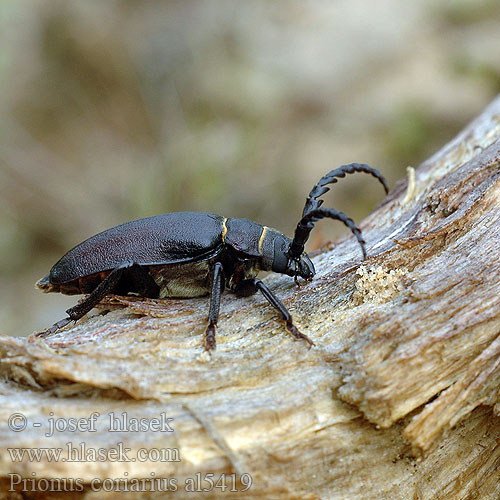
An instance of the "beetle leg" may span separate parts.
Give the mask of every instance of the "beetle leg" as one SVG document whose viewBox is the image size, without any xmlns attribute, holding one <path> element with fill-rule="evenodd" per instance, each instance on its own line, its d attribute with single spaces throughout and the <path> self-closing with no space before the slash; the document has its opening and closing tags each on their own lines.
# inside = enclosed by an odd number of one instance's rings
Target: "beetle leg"
<svg viewBox="0 0 500 500">
<path fill-rule="evenodd" d="M 36 336 L 43 336 L 51 334 L 65 326 L 71 321 L 75 321 L 81 318 L 87 313 L 101 300 L 113 290 L 126 268 L 131 267 L 132 264 L 128 263 L 111 271 L 106 277 L 85 299 L 66 311 L 68 317 L 55 323 L 53 326 L 43 331 L 36 334 Z"/>
<path fill-rule="evenodd" d="M 250 295 L 258 290 L 259 290 L 268 301 L 278 312 L 286 325 L 286 329 L 298 339 L 302 339 L 309 343 L 309 347 L 315 345 L 313 341 L 299 331 L 293 323 L 291 315 L 279 298 L 258 278 L 251 279 L 247 279 L 239 282 L 235 289 L 235 293 L 238 295 Z"/>
<path fill-rule="evenodd" d="M 212 272 L 212 282 L 210 298 L 209 315 L 209 324 L 205 332 L 205 337 L 204 341 L 206 350 L 209 351 L 216 348 L 215 329 L 218 320 L 220 305 L 220 298 L 225 286 L 223 267 L 220 262 L 216 262 L 213 267 Z"/>
<path fill-rule="evenodd" d="M 127 271 L 127 275 L 134 285 L 134 291 L 136 291 L 140 297 L 157 298 L 159 297 L 160 288 L 146 268 L 138 264 L 133 264 Z"/>
<path fill-rule="evenodd" d="M 72 319 L 68 317 L 61 320 L 57 322 L 49 328 L 48 328 L 41 332 L 36 333 L 35 336 L 44 336 L 49 335 L 53 333 L 62 328 L 72 321 Z"/>
</svg>

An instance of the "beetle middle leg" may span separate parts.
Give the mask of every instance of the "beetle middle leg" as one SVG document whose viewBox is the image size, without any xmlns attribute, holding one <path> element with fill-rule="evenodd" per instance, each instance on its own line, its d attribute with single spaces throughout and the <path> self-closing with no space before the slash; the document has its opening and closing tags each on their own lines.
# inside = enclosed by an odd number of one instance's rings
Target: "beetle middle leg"
<svg viewBox="0 0 500 500">
<path fill-rule="evenodd" d="M 68 317 L 57 322 L 51 327 L 43 331 L 36 334 L 36 336 L 45 336 L 53 333 L 65 326 L 71 321 L 76 321 L 81 318 L 98 304 L 104 297 L 112 292 L 126 268 L 130 268 L 133 264 L 127 263 L 120 267 L 116 268 L 107 275 L 104 279 L 85 299 L 66 311 Z"/>
<path fill-rule="evenodd" d="M 225 286 L 223 267 L 220 262 L 216 262 L 213 267 L 212 272 L 212 281 L 210 297 L 209 316 L 209 324 L 205 332 L 204 343 L 205 341 L 205 349 L 208 351 L 212 350 L 216 348 L 215 329 L 218 319 L 220 307 L 220 298 Z"/>
<path fill-rule="evenodd" d="M 296 337 L 296 338 L 305 340 L 311 346 L 315 345 L 311 339 L 297 329 L 293 323 L 292 316 L 278 297 L 258 278 L 251 279 L 246 279 L 239 282 L 236 286 L 234 290 L 235 293 L 240 296 L 248 296 L 260 291 L 268 301 L 278 312 L 286 325 L 286 329 Z"/>
</svg>

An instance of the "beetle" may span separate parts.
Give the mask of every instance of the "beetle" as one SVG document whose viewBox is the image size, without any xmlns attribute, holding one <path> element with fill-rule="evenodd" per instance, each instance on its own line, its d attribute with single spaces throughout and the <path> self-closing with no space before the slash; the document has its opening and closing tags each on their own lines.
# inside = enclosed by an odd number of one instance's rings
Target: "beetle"
<svg viewBox="0 0 500 500">
<path fill-rule="evenodd" d="M 328 184 L 336 183 L 338 179 L 355 172 L 364 172 L 376 177 L 388 194 L 387 183 L 379 171 L 365 164 L 352 163 L 333 170 L 321 178 L 311 191 L 307 199 L 292 240 L 278 231 L 244 218 L 227 218 L 208 213 L 186 212 L 169 213 L 131 221 L 111 228 L 87 239 L 69 251 L 53 266 L 48 275 L 38 281 L 35 286 L 45 292 L 59 292 L 65 294 L 88 294 L 83 300 L 66 311 L 68 316 L 36 335 L 48 335 L 81 318 L 109 294 L 132 294 L 149 298 L 196 297 L 210 295 L 208 322 L 204 338 L 205 350 L 210 351 L 216 348 L 215 331 L 219 313 L 221 295 L 226 287 L 238 296 L 249 296 L 259 291 L 278 312 L 288 331 L 311 346 L 313 342 L 296 328 L 288 311 L 282 302 L 257 276 L 260 271 L 271 271 L 293 277 L 298 285 L 298 277 L 311 281 L 316 269 L 304 249 L 315 222 L 325 218 L 335 219 L 344 223 L 357 239 L 365 259 L 366 251 L 361 231 L 346 214 L 331 208 L 322 207 L 323 200 L 319 198 L 329 190 Z"/>
</svg>

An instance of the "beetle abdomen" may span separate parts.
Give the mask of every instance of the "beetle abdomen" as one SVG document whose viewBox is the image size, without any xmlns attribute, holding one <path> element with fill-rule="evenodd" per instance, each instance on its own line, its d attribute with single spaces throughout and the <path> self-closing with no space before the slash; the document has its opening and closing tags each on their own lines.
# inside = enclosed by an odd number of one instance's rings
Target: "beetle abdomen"
<svg viewBox="0 0 500 500">
<path fill-rule="evenodd" d="M 148 266 L 148 270 L 160 289 L 158 298 L 177 297 L 197 297 L 207 295 L 210 290 L 210 261 L 198 262 L 183 264 Z M 35 286 L 46 293 L 55 292 L 67 295 L 90 294 L 110 272 L 100 272 L 74 280 L 58 284 L 51 283 L 48 275 L 38 281 Z M 133 288 L 126 285 L 128 280 L 124 279 L 118 293 L 134 292 Z"/>
<path fill-rule="evenodd" d="M 197 297 L 207 295 L 210 290 L 210 261 L 193 262 L 193 263 L 156 266 L 151 266 L 148 268 L 149 272 L 159 287 L 160 287 L 159 298 L 176 297 L 180 298 Z"/>
<path fill-rule="evenodd" d="M 158 215 L 125 223 L 102 232 L 84 241 L 65 254 L 52 268 L 49 275 L 50 283 L 54 285 L 65 283 L 87 276 L 105 271 L 110 271 L 127 263 L 135 263 L 144 266 L 193 262 L 209 259 L 222 249 L 223 218 L 217 215 L 191 212 L 181 212 Z"/>
<path fill-rule="evenodd" d="M 52 283 L 50 280 L 50 274 L 39 280 L 35 285 L 39 289 L 46 293 L 54 292 L 69 295 L 88 294 L 92 292 L 109 273 L 110 272 L 101 272 L 62 283 Z"/>
</svg>

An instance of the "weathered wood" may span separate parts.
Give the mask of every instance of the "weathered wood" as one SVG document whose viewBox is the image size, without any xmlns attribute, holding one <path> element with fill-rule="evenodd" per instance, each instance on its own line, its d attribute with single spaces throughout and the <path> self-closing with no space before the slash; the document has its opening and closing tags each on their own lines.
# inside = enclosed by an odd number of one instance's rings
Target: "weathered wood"
<svg viewBox="0 0 500 500">
<path fill-rule="evenodd" d="M 102 498 L 103 492 L 90 489 L 92 478 L 176 478 L 178 491 L 167 494 L 135 493 L 126 498 L 198 498 L 201 494 L 185 492 L 185 480 L 199 473 L 251 474 L 254 483 L 248 491 L 228 494 L 216 488 L 202 497 L 249 498 L 447 499 L 500 498 L 500 256 L 500 97 L 458 137 L 417 169 L 411 183 L 402 180 L 378 209 L 362 223 L 369 256 L 362 264 L 355 239 L 350 237 L 321 251 L 313 258 L 318 272 L 314 281 L 297 289 L 288 277 L 268 276 L 265 282 L 276 291 L 293 313 L 297 326 L 317 343 L 311 350 L 288 334 L 260 295 L 243 300 L 225 294 L 218 327 L 217 350 L 210 358 L 201 348 L 207 312 L 207 299 L 160 301 L 113 297 L 101 305 L 111 313 L 89 317 L 49 338 L 0 338 L 1 399 L 0 418 L 0 476 L 7 491 L 11 472 L 30 478 L 80 478 L 83 490 L 60 498 Z M 87 449 L 112 448 L 123 442 L 133 458 L 138 449 L 178 449 L 180 461 L 36 461 L 12 462 L 8 447 L 62 448 L 64 458 L 69 441 L 76 447 L 83 441 Z M 109 432 L 109 412 L 150 419 L 163 415 L 173 418 L 173 432 Z M 49 417 L 87 418 L 98 411 L 96 432 L 64 430 L 47 438 Z M 7 418 L 16 412 L 27 416 L 27 428 L 20 433 L 7 429 Z M 122 493 L 109 493 L 109 498 L 122 498 Z"/>
</svg>

